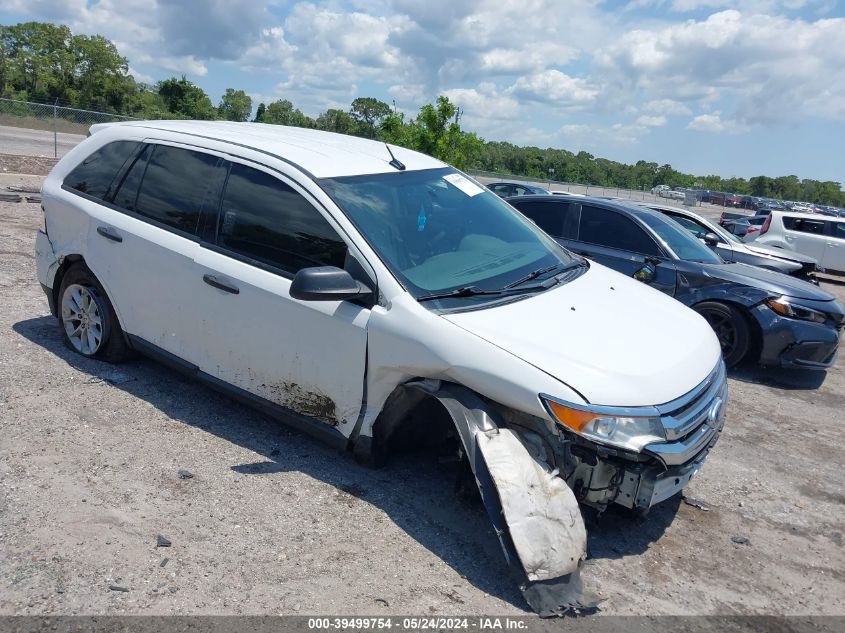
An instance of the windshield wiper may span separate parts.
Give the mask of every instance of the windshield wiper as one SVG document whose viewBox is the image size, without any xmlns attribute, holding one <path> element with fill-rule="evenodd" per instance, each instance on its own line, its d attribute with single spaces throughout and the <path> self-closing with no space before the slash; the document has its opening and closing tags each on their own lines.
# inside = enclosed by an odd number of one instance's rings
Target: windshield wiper
<svg viewBox="0 0 845 633">
<path fill-rule="evenodd" d="M 485 290 L 475 286 L 467 286 L 443 292 L 438 292 L 420 296 L 416 299 L 420 302 L 437 299 L 446 298 L 454 298 L 487 295 L 496 295 L 507 294 L 506 289 Z"/>
<path fill-rule="evenodd" d="M 504 289 L 509 289 L 514 288 L 534 279 L 544 274 L 560 269 L 564 271 L 583 266 L 586 262 L 583 260 L 576 260 L 565 265 L 561 263 L 556 264 L 536 270 L 504 286 Z"/>
</svg>

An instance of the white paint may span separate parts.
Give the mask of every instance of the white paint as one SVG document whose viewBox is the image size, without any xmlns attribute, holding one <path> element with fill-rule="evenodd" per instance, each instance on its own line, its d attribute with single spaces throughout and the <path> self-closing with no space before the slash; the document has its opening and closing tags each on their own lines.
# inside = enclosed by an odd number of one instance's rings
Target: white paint
<svg viewBox="0 0 845 633">
<path fill-rule="evenodd" d="M 509 305 L 446 316 L 431 312 L 405 291 L 318 183 L 294 165 L 267 154 L 276 154 L 320 177 L 394 171 L 383 143 L 298 128 L 219 122 L 171 121 L 94 126 L 94 134 L 60 161 L 43 184 L 53 250 L 39 249 L 39 271 L 64 254 L 82 253 L 110 296 L 125 329 L 186 359 L 209 373 L 259 395 L 272 396 L 265 386 L 295 383 L 306 391 L 324 395 L 336 402 L 341 432 L 348 435 L 361 408 L 367 363 L 367 406 L 361 431 L 366 436 L 392 389 L 412 377 L 435 378 L 456 382 L 512 408 L 536 416 L 548 416 L 537 395 L 543 391 L 570 402 L 625 406 L 659 404 L 679 397 L 703 380 L 718 361 L 719 347 L 711 330 L 699 316 L 663 294 L 596 264 L 576 281 Z M 77 163 L 97 148 L 116 139 L 146 139 L 189 146 L 234 160 L 262 164 L 312 201 L 376 278 L 383 303 L 369 311 L 345 302 L 298 302 L 289 297 L 290 280 L 205 248 L 199 244 L 63 191 L 60 182 Z M 396 147 L 394 152 L 410 171 L 444 166 L 438 160 Z M 230 278 L 242 293 L 232 297 L 203 283 L 202 275 L 210 271 Z M 123 244 L 111 243 L 96 234 L 98 224 L 110 225 L 124 236 Z"/>
</svg>

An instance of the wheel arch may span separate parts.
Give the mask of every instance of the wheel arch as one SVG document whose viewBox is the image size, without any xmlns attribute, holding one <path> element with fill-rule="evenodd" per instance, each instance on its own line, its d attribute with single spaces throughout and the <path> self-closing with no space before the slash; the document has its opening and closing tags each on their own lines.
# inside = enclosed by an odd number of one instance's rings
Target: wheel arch
<svg viewBox="0 0 845 633">
<path fill-rule="evenodd" d="M 762 349 L 763 339 L 762 329 L 759 323 L 752 313 L 753 304 L 746 304 L 738 301 L 727 299 L 723 297 L 702 297 L 688 307 L 695 309 L 700 303 L 717 303 L 725 305 L 735 309 L 745 321 L 749 329 L 750 337 L 749 349 L 741 362 L 757 359 Z"/>
<path fill-rule="evenodd" d="M 127 336 L 119 310 L 112 299 L 107 287 L 103 283 L 99 276 L 91 269 L 83 255 L 74 253 L 63 256 L 54 278 L 52 290 L 54 311 L 52 316 L 59 317 L 60 296 L 59 295 L 63 279 L 68 270 L 73 266 L 78 264 L 82 265 L 85 269 L 97 282 L 105 293 L 109 303 L 111 305 L 125 344 L 131 348 L 131 344 Z"/>
</svg>

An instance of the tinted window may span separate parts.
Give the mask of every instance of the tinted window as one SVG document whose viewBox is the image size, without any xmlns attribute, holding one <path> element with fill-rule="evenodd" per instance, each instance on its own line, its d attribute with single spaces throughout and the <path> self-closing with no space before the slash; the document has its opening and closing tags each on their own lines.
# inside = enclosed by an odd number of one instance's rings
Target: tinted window
<svg viewBox="0 0 845 633">
<path fill-rule="evenodd" d="M 224 195 L 218 228 L 218 244 L 235 252 L 280 269 L 294 273 L 302 268 L 326 265 L 344 267 L 346 246 L 328 222 L 306 199 L 284 183 L 267 173 L 238 164 L 232 164 Z"/>
<path fill-rule="evenodd" d="M 657 256 L 661 255 L 656 243 L 645 231 L 634 222 L 620 213 L 588 205 L 582 205 L 580 225 L 579 240 L 603 246 L 645 254 Z"/>
<path fill-rule="evenodd" d="M 135 211 L 138 192 L 152 147 L 148 145 L 141 154 L 133 163 L 128 170 L 114 196 L 113 201 L 115 205 L 128 210 Z"/>
<path fill-rule="evenodd" d="M 550 235 L 570 239 L 574 239 L 577 234 L 578 218 L 578 205 L 570 203 L 564 203 L 531 201 L 521 202 L 517 201 L 515 205 L 522 213 L 532 220 L 544 231 Z"/>
<path fill-rule="evenodd" d="M 804 218 L 800 218 L 785 216 L 784 215 L 783 220 L 784 227 L 791 230 L 815 234 L 824 234 L 825 221 L 812 220 Z"/>
<path fill-rule="evenodd" d="M 215 206 L 219 170 L 217 157 L 199 152 L 159 144 L 154 148 L 148 161 L 134 211 L 144 216 L 185 232 L 195 234 L 204 204 L 208 206 Z"/>
<path fill-rule="evenodd" d="M 832 228 L 832 236 L 841 239 L 845 239 L 845 222 L 831 222 Z"/>
<path fill-rule="evenodd" d="M 64 180 L 64 185 L 100 199 L 105 199 L 108 195 L 110 186 L 123 165 L 139 149 L 140 143 L 132 141 L 117 141 L 106 145 L 94 152 L 74 169 Z"/>
</svg>

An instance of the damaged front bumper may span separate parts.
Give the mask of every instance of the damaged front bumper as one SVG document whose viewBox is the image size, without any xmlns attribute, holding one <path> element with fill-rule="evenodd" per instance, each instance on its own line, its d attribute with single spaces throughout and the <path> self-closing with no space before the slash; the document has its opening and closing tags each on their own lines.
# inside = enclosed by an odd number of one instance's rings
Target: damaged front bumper
<svg viewBox="0 0 845 633">
<path fill-rule="evenodd" d="M 568 438 L 570 442 L 568 460 L 574 466 L 566 471 L 565 476 L 580 502 L 602 510 L 614 503 L 630 508 L 644 511 L 680 492 L 700 468 L 709 451 L 716 443 L 724 424 L 724 414 L 728 393 L 724 364 L 720 362 L 708 378 L 686 395 L 674 401 L 657 407 L 667 436 L 667 442 L 649 444 L 639 453 L 602 446 L 573 435 Z"/>
</svg>

